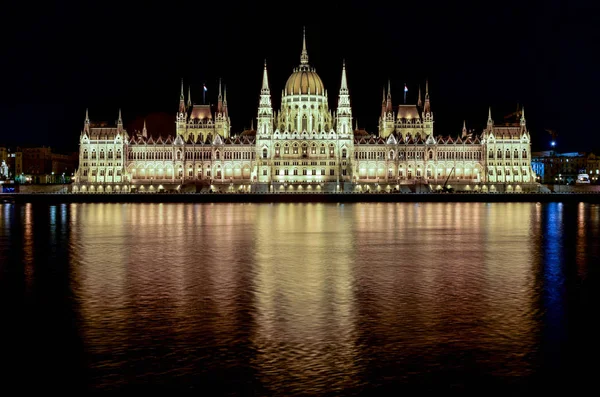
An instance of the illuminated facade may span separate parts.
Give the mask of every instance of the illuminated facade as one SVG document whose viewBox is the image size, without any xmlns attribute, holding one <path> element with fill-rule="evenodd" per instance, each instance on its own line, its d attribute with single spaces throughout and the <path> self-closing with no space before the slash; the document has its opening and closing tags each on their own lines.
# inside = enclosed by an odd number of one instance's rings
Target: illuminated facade
<svg viewBox="0 0 600 397">
<path fill-rule="evenodd" d="M 447 184 L 458 190 L 507 191 L 531 190 L 536 181 L 531 167 L 530 135 L 526 127 L 524 112 L 520 112 L 518 123 L 495 126 L 490 111 L 486 129 L 480 134 L 469 133 L 464 125 L 461 133 L 454 137 L 433 134 L 434 120 L 427 83 L 423 102 L 420 90 L 417 104 L 393 106 L 390 88 L 383 95 L 378 134 L 370 134 L 363 130 L 352 129 L 353 118 L 345 64 L 342 65 L 341 82 L 335 113 L 330 109 L 328 94 L 320 77 L 310 65 L 304 37 L 299 66 L 294 69 L 283 90 L 280 110 L 273 110 L 266 62 L 264 68 L 258 110 L 256 128 L 232 135 L 225 89 L 223 96 L 220 84 L 216 112 L 212 112 L 209 105 L 192 105 L 190 91 L 186 102 L 182 83 L 179 107 L 176 117 L 176 136 L 154 138 L 148 134 L 145 123 L 141 133 L 130 135 L 124 130 L 120 112 L 116 128 L 92 128 L 87 113 L 80 139 L 80 163 L 73 190 L 79 192 L 131 191 L 152 192 L 167 190 L 192 191 L 242 191 L 247 192 L 318 191 L 421 191 L 436 190 Z"/>
</svg>

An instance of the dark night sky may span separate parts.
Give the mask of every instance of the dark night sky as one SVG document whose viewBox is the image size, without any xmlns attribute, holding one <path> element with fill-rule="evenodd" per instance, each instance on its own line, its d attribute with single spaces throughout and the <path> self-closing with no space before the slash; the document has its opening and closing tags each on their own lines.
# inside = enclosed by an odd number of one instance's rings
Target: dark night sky
<svg viewBox="0 0 600 397">
<path fill-rule="evenodd" d="M 486 122 L 489 105 L 497 124 L 520 103 L 525 105 L 527 120 L 534 139 L 534 150 L 547 149 L 550 136 L 544 129 L 556 129 L 560 151 L 600 149 L 600 135 L 595 118 L 600 81 L 598 76 L 599 10 L 598 2 L 512 1 L 496 2 L 370 2 L 365 1 L 264 3 L 223 1 L 182 3 L 174 2 L 94 2 L 52 3 L 10 2 L 2 13 L 2 59 L 5 81 L 0 92 L 0 144 L 45 144 L 62 150 L 76 149 L 86 106 L 93 121 L 115 121 L 120 106 L 127 129 L 140 129 L 143 118 L 147 117 L 150 134 L 173 134 L 181 79 L 192 86 L 192 99 L 201 103 L 203 81 L 208 85 L 207 101 L 216 102 L 218 77 L 226 84 L 233 133 L 240 132 L 256 114 L 262 74 L 263 58 L 267 60 L 275 109 L 279 108 L 281 91 L 291 71 L 300 61 L 302 26 L 306 26 L 309 57 L 329 92 L 330 106 L 335 109 L 343 57 L 346 61 L 354 115 L 367 131 L 375 133 L 383 88 L 391 78 L 394 105 L 401 104 L 404 81 L 409 87 L 409 101 L 416 101 L 417 85 L 429 79 L 436 134 L 459 134 L 465 118 L 468 127 L 480 131 Z"/>
</svg>

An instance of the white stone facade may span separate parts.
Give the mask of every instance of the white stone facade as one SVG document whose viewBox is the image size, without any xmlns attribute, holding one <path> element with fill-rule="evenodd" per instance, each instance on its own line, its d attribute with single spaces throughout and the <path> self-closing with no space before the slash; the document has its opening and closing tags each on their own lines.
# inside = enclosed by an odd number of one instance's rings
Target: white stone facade
<svg viewBox="0 0 600 397">
<path fill-rule="evenodd" d="M 531 143 L 523 111 L 517 124 L 495 126 L 489 112 L 487 128 L 480 134 L 468 133 L 464 125 L 461 135 L 435 135 L 433 129 L 434 120 L 427 82 L 423 104 L 420 91 L 417 105 L 392 105 L 390 89 L 384 91 L 378 134 L 370 134 L 363 130 L 352 129 L 352 112 L 345 63 L 342 68 L 342 77 L 336 112 L 330 111 L 328 94 L 315 69 L 309 66 L 306 43 L 304 39 L 300 66 L 294 70 L 283 90 L 280 111 L 273 111 L 266 62 L 264 68 L 256 128 L 232 135 L 226 95 L 222 96 L 220 83 L 217 108 L 214 115 L 208 105 L 193 105 L 189 93 L 186 105 L 182 83 L 179 109 L 175 117 L 176 137 L 154 138 L 148 135 L 145 124 L 142 133 L 130 137 L 123 128 L 120 112 L 117 128 L 91 128 L 87 114 L 80 140 L 80 165 L 73 190 L 77 192 L 109 192 L 120 191 L 157 192 L 170 190 L 185 191 L 252 191 L 263 192 L 302 191 L 405 191 L 434 190 L 446 185 L 462 190 L 503 191 L 531 190 L 536 181 L 531 166 Z"/>
</svg>

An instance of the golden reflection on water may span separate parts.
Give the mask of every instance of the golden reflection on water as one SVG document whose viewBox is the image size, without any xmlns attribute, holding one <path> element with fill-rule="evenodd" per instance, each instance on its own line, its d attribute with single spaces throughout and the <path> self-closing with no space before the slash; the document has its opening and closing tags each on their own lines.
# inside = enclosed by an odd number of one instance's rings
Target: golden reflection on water
<svg viewBox="0 0 600 397">
<path fill-rule="evenodd" d="M 424 355 L 435 363 L 442 351 L 486 350 L 503 362 L 490 372 L 508 372 L 525 363 L 518 354 L 535 350 L 540 281 L 542 253 L 539 249 L 544 231 L 543 206 L 533 203 L 418 203 L 350 204 L 71 204 L 68 208 L 70 224 L 72 284 L 81 308 L 84 338 L 99 367 L 107 366 L 114 377 L 116 362 L 129 360 L 133 350 L 153 347 L 151 360 L 179 360 L 192 374 L 198 349 L 210 349 L 215 365 L 244 359 L 264 384 L 277 384 L 280 391 L 327 390 L 362 385 L 371 360 L 409 362 Z M 598 216 L 598 207 L 580 206 L 577 211 L 577 249 L 586 265 L 585 218 Z M 24 259 L 30 258 L 33 238 L 30 205 L 24 208 Z M 562 206 L 557 212 L 556 222 L 561 222 Z"/>
</svg>

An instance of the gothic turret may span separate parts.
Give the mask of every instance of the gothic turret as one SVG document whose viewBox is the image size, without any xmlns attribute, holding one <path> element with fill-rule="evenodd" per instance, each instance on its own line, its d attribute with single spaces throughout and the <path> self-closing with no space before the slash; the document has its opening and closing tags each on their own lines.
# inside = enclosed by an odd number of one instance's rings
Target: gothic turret
<svg viewBox="0 0 600 397">
<path fill-rule="evenodd" d="M 431 110 L 430 100 L 428 86 L 428 80 L 426 80 L 425 97 L 425 101 L 423 109 L 423 116 L 422 114 L 423 122 L 423 126 L 427 134 L 433 134 L 433 113 Z"/>
<path fill-rule="evenodd" d="M 142 131 L 142 135 L 145 139 L 146 138 L 148 137 L 146 125 L 146 120 L 144 120 L 144 122 Z"/>
<path fill-rule="evenodd" d="M 84 127 L 83 132 L 89 136 L 90 132 L 90 122 L 88 113 L 88 109 L 86 107 L 86 114 L 84 122 Z"/>
<path fill-rule="evenodd" d="M 183 78 L 181 81 L 181 87 L 179 104 L 179 108 L 176 117 L 176 135 L 180 135 L 184 136 L 186 129 L 186 118 L 187 120 L 185 101 L 184 93 Z"/>
<path fill-rule="evenodd" d="M 122 133 L 123 131 L 123 124 L 121 112 L 121 109 L 119 109 L 117 124 L 117 133 Z"/>
<path fill-rule="evenodd" d="M 262 85 L 259 104 L 257 122 L 257 134 L 267 135 L 272 133 L 273 127 L 273 111 L 271 101 L 270 89 L 269 87 L 267 70 L 266 59 L 264 64 Z"/>
<path fill-rule="evenodd" d="M 352 120 L 352 112 L 350 102 L 349 92 L 347 84 L 346 72 L 345 65 L 345 61 L 343 61 L 343 65 L 341 83 L 338 103 L 337 114 L 337 132 L 341 134 L 346 134 L 351 132 Z"/>
</svg>

